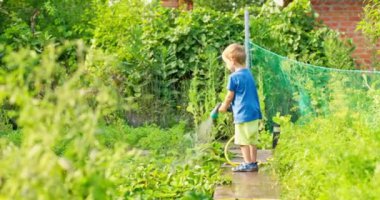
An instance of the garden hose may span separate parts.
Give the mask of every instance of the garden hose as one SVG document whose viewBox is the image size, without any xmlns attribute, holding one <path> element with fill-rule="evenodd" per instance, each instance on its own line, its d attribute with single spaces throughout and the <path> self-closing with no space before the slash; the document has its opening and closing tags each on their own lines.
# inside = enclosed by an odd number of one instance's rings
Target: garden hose
<svg viewBox="0 0 380 200">
<path fill-rule="evenodd" d="M 228 164 L 230 164 L 232 166 L 236 166 L 240 164 L 241 163 L 233 162 L 231 161 L 228 156 L 228 148 L 231 142 L 233 141 L 234 137 L 233 135 L 228 141 L 225 146 L 224 151 L 225 158 Z"/>
<path fill-rule="evenodd" d="M 233 162 L 231 161 L 228 156 L 228 148 L 230 144 L 234 138 L 234 136 L 232 136 L 228 141 L 225 146 L 224 151 L 225 158 L 228 164 L 230 164 L 232 166 L 236 166 L 240 164 L 241 163 Z M 214 121 L 218 118 L 219 110 L 220 106 L 221 108 L 222 103 L 218 103 L 215 108 L 211 111 L 210 116 L 210 118 Z M 232 112 L 232 110 L 230 106 L 227 110 L 228 112 Z"/>
</svg>

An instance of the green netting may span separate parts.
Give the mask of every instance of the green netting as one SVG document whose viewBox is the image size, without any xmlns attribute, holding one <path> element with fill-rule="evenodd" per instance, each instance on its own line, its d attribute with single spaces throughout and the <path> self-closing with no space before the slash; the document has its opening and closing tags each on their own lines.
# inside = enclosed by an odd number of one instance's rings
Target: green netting
<svg viewBox="0 0 380 200">
<path fill-rule="evenodd" d="M 251 42 L 250 46 L 251 58 L 251 66 L 258 69 L 254 70 L 259 79 L 263 81 L 263 88 L 266 118 L 270 121 L 278 112 L 282 115 L 291 115 L 294 121 L 322 115 L 327 115 L 333 112 L 343 112 L 347 109 L 361 111 L 368 110 L 374 99 L 369 93 L 373 90 L 379 88 L 380 78 L 380 72 L 374 71 L 350 70 L 343 70 L 317 66 L 312 65 L 296 61 L 283 56 L 278 55 Z"/>
</svg>

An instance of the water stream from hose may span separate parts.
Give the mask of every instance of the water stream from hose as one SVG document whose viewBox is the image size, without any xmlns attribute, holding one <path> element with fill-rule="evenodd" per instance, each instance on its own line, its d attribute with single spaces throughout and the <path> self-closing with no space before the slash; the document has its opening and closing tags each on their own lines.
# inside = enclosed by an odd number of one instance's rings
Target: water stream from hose
<svg viewBox="0 0 380 200">
<path fill-rule="evenodd" d="M 196 134 L 196 142 L 200 144 L 208 143 L 212 141 L 213 137 L 212 136 L 212 130 L 213 122 L 212 118 L 208 118 L 199 125 Z"/>
</svg>

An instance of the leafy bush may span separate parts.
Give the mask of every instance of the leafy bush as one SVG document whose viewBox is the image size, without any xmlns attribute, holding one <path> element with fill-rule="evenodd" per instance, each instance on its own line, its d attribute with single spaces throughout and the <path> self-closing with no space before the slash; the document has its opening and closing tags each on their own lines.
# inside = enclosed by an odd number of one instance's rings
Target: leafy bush
<svg viewBox="0 0 380 200">
<path fill-rule="evenodd" d="M 181 123 L 168 129 L 161 129 L 155 125 L 148 125 L 140 127 L 132 128 L 122 122 L 120 124 L 118 123 L 111 125 L 103 127 L 98 136 L 98 138 L 105 146 L 110 147 L 114 146 L 116 143 L 121 141 L 126 143 L 133 147 L 144 150 L 150 150 L 159 153 L 166 153 L 169 151 L 176 151 L 182 152 L 187 149 L 192 147 L 192 137 L 190 134 L 186 134 L 185 123 Z"/>
<path fill-rule="evenodd" d="M 96 73 L 91 73 L 95 67 L 97 71 L 107 75 L 108 66 L 113 64 L 113 59 L 98 51 L 85 48 L 82 42 L 55 47 L 51 45 L 43 48 L 42 54 L 37 54 L 33 51 L 26 49 L 8 53 L 3 60 L 4 64 L 0 70 L 0 102 L 7 102 L 20 108 L 17 122 L 21 128 L 19 133 L 5 132 L 0 138 L 0 198 L 9 199 L 50 199 L 54 198 L 67 199 L 142 199 L 175 198 L 197 196 L 209 199 L 216 184 L 222 183 L 219 158 L 221 150 L 208 146 L 191 149 L 186 148 L 187 140 L 183 139 L 185 126 L 181 124 L 166 131 L 153 126 L 142 128 L 127 128 L 129 133 L 118 137 L 114 131 L 111 139 L 107 138 L 109 129 L 98 129 L 103 118 L 114 111 L 117 99 L 111 85 L 102 81 Z M 58 61 L 61 55 L 68 49 L 74 48 L 77 53 L 77 64 L 67 74 L 64 63 Z M 149 148 L 153 152 L 142 156 L 136 151 L 130 151 L 130 146 Z M 178 151 L 170 152 L 171 147 L 178 147 Z M 134 138 L 135 134 L 142 138 Z M 160 154 L 165 151 L 169 153 Z"/>
<path fill-rule="evenodd" d="M 15 145 L 20 146 L 22 141 L 22 133 L 21 135 L 20 131 L 15 131 L 11 130 L 13 131 L 1 131 L 0 134 L 0 138 L 4 138 L 9 142 L 13 143 Z"/>
<path fill-rule="evenodd" d="M 372 39 L 372 41 L 376 43 L 380 37 L 380 11 L 380 1 L 378 0 L 368 0 L 366 5 L 364 8 L 364 17 L 360 23 L 359 25 L 359 29 L 363 30 L 364 33 Z"/>
<path fill-rule="evenodd" d="M 264 5 L 259 13 L 251 19 L 251 38 L 253 42 L 280 55 L 289 57 L 296 60 L 315 65 L 334 68 L 353 69 L 355 66 L 351 54 L 353 51 L 352 42 L 340 39 L 339 33 L 336 32 L 321 24 L 317 19 L 317 15 L 312 9 L 310 1 L 306 0 L 299 0 L 289 4 L 285 9 L 280 9 L 272 2 L 268 2 Z M 340 53 L 338 57 L 331 55 L 331 48 Z"/>
<path fill-rule="evenodd" d="M 187 156 L 185 160 L 173 160 L 173 157 L 165 157 L 165 158 L 155 155 L 147 161 L 145 157 L 143 160 L 134 158 L 130 160 L 131 164 L 127 168 L 121 175 L 120 179 L 127 179 L 126 184 L 123 184 L 121 188 L 125 191 L 125 197 L 128 199 L 134 199 L 138 198 L 145 199 L 167 198 L 171 199 L 176 198 L 188 198 L 192 194 L 205 197 L 205 199 L 211 199 L 214 188 L 217 184 L 221 184 L 225 182 L 221 177 L 220 162 L 212 162 L 213 158 L 209 152 L 203 157 L 198 153 L 194 155 L 195 152 L 191 152 L 192 156 Z M 136 173 L 129 173 L 133 171 Z"/>
<path fill-rule="evenodd" d="M 324 118 L 320 117 L 305 125 L 282 124 L 282 132 L 279 144 L 275 153 L 276 166 L 282 187 L 282 194 L 284 199 L 378 199 L 380 196 L 380 182 L 378 181 L 380 176 L 379 154 L 375 153 L 380 146 L 379 127 L 370 123 L 361 116 L 352 113 L 342 116 L 338 114 Z"/>
<path fill-rule="evenodd" d="M 67 39 L 81 39 L 89 41 L 92 36 L 93 24 L 91 24 L 94 12 L 96 11 L 97 1 L 89 0 L 78 1 L 76 0 L 68 0 L 64 1 L 56 0 L 39 1 L 19 0 L 17 1 L 4 1 L 0 2 L 0 25 L 2 28 L 0 31 L 0 41 L 15 48 L 20 48 L 24 46 L 30 46 L 39 51 L 42 51 L 42 47 L 47 44 L 54 41 L 58 42 Z"/>
<path fill-rule="evenodd" d="M 17 120 L 22 129 L 22 140 L 20 147 L 1 141 L 1 158 L 0 163 L 2 170 L 0 174 L 1 179 L 0 196 L 13 199 L 60 198 L 83 197 L 102 198 L 112 189 L 106 187 L 110 183 L 106 177 L 106 169 L 101 166 L 104 160 L 119 158 L 118 152 L 110 156 L 108 152 L 100 150 L 93 135 L 99 117 L 110 111 L 109 109 L 114 103 L 111 90 L 90 74 L 86 73 L 86 69 L 91 68 L 91 62 L 85 62 L 84 49 L 82 44 L 59 47 L 47 46 L 41 55 L 26 49 L 11 53 L 4 58 L 4 67 L 0 72 L 1 76 L 0 101 L 7 100 L 21 109 Z M 63 73 L 64 68 L 57 61 L 60 55 L 73 46 L 78 49 L 78 64 L 71 74 Z M 70 150 L 66 152 L 63 157 L 57 156 L 52 149 L 63 140 L 69 140 Z M 87 52 L 91 54 L 102 55 L 94 52 Z"/>
<path fill-rule="evenodd" d="M 380 49 L 378 48 L 380 43 L 380 10 L 380 1 L 378 0 L 367 0 L 364 9 L 364 16 L 358 26 L 358 29 L 362 30 L 364 33 L 370 40 L 372 44 L 372 66 L 377 69 L 379 69 L 380 67 L 380 59 L 379 57 L 380 53 Z"/>
<path fill-rule="evenodd" d="M 98 131 L 97 137 L 101 143 L 111 150 L 117 148 L 121 144 L 128 144 L 136 154 L 132 157 L 126 157 L 124 161 L 119 161 L 125 167 L 114 172 L 114 176 L 119 179 L 120 185 L 120 189 L 119 193 L 124 195 L 125 199 L 155 199 L 159 198 L 204 199 L 211 199 L 213 191 L 216 185 L 226 183 L 226 179 L 222 178 L 220 168 L 222 152 L 222 147 L 216 143 L 210 144 L 203 146 L 193 146 L 191 135 L 185 135 L 185 124 L 183 123 L 164 131 L 156 126 L 147 126 L 134 128 L 121 124 L 115 124 L 111 126 L 101 127 Z"/>
<path fill-rule="evenodd" d="M 205 56 L 207 51 L 218 52 L 230 42 L 241 41 L 243 26 L 240 19 L 232 13 L 224 14 L 216 11 L 201 9 L 196 9 L 191 12 L 167 9 L 152 5 L 142 5 L 130 0 L 117 3 L 110 7 L 105 5 L 98 18 L 94 41 L 96 46 L 104 48 L 108 52 L 115 53 L 124 64 L 118 76 L 123 85 L 120 85 L 121 94 L 129 98 L 133 98 L 139 106 L 129 117 L 131 122 L 135 121 L 139 125 L 147 120 L 163 125 L 172 123 L 181 115 L 186 115 L 187 94 L 183 92 L 188 88 L 191 77 L 195 68 L 204 71 L 209 67 L 205 64 L 207 58 Z M 173 112 L 179 114 L 173 116 Z"/>
<path fill-rule="evenodd" d="M 380 175 L 380 157 L 376 150 L 380 147 L 380 139 L 379 135 L 380 129 L 378 122 L 380 116 L 377 110 L 380 103 L 378 86 L 379 82 L 374 81 L 365 91 L 357 88 L 346 87 L 342 80 L 335 80 L 336 84 L 330 85 L 334 92 L 329 103 L 330 114 L 302 120 L 295 124 L 289 122 L 289 118 L 276 118 L 277 122 L 281 124 L 281 136 L 275 154 L 274 166 L 279 175 L 284 199 L 378 199 L 380 195 Z"/>
<path fill-rule="evenodd" d="M 261 131 L 259 134 L 259 140 L 258 138 L 259 144 L 257 146 L 258 149 L 270 149 L 272 148 L 272 144 L 273 140 L 272 141 L 273 135 L 268 131 Z"/>
</svg>

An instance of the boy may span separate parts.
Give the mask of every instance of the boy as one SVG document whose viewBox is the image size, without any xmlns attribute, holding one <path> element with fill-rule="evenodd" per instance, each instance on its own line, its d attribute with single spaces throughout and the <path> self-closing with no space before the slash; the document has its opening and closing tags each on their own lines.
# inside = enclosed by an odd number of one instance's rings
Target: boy
<svg viewBox="0 0 380 200">
<path fill-rule="evenodd" d="M 231 169 L 235 172 L 243 172 L 258 171 L 258 165 L 256 160 L 257 156 L 257 150 L 256 146 L 258 139 L 259 121 L 262 117 L 259 104 L 258 96 L 254 79 L 249 69 L 245 67 L 246 56 L 244 47 L 238 44 L 231 44 L 226 48 L 222 54 L 222 57 L 228 69 L 232 72 L 229 77 L 227 88 L 228 92 L 224 101 L 220 107 L 218 112 L 226 112 L 231 105 L 233 113 L 235 126 L 235 144 L 240 145 L 244 161 L 241 165 Z"/>
</svg>

